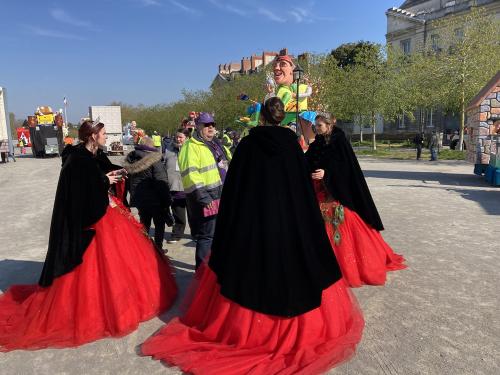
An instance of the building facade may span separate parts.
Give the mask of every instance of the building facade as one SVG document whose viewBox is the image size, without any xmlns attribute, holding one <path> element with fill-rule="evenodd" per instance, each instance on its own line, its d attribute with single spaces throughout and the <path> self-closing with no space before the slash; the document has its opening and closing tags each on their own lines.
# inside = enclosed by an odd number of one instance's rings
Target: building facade
<svg viewBox="0 0 500 375">
<path fill-rule="evenodd" d="M 387 29 L 386 42 L 394 47 L 400 48 L 403 52 L 408 54 L 422 49 L 426 46 L 431 46 L 439 49 L 439 30 L 436 29 L 436 22 L 451 15 L 461 15 L 470 11 L 471 7 L 476 6 L 485 8 L 488 14 L 494 14 L 500 19 L 500 0 L 407 0 L 399 7 L 395 7 L 388 9 L 386 13 L 387 19 Z M 460 28 L 455 31 L 460 34 Z"/>
<path fill-rule="evenodd" d="M 463 15 L 470 11 L 472 6 L 484 7 L 488 14 L 494 14 L 500 19 L 500 0 L 407 0 L 399 7 L 394 7 L 386 10 L 387 22 L 387 31 L 386 38 L 387 44 L 394 48 L 398 48 L 406 54 L 410 54 L 430 47 L 438 52 L 443 47 L 440 43 L 440 35 L 438 25 L 438 21 L 453 15 Z M 421 109 L 414 113 L 415 120 L 411 121 L 408 117 L 403 116 L 393 123 L 385 124 L 384 131 L 392 133 L 405 133 L 428 132 L 435 130 L 444 133 L 443 140 L 445 144 L 459 128 L 459 120 L 458 116 L 437 111 Z M 454 32 L 458 36 L 462 30 L 458 28 Z"/>
</svg>

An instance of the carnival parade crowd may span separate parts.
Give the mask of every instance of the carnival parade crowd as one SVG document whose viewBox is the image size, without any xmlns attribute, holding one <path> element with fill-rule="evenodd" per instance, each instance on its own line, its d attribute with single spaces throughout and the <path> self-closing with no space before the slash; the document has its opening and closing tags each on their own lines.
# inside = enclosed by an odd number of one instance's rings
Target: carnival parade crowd
<svg viewBox="0 0 500 375">
<path fill-rule="evenodd" d="M 350 288 L 366 285 L 385 285 L 387 272 L 406 268 L 404 257 L 393 252 L 380 233 L 384 228 L 353 150 L 332 114 L 318 113 L 314 119 L 315 139 L 304 151 L 294 130 L 281 125 L 286 115 L 286 106 L 279 96 L 269 96 L 260 106 L 259 123 L 234 147 L 216 137 L 217 125 L 213 114 L 202 112 L 196 117 L 194 130 L 178 129 L 172 142 L 162 149 L 155 136 L 143 138 L 127 156 L 122 166 L 112 164 L 101 148 L 106 142 L 105 123 L 86 121 L 79 128 L 79 145 L 66 147 L 62 155 L 62 167 L 56 193 L 46 258 L 38 285 L 13 285 L 0 296 L 0 351 L 74 347 L 106 337 L 120 337 L 134 331 L 140 323 L 168 310 L 177 298 L 184 298 L 185 311 L 142 344 L 141 353 L 192 374 L 321 374 L 351 358 L 361 340 L 364 327 L 363 315 Z M 174 269 L 163 248 L 165 226 L 173 227 L 168 243 L 175 243 L 184 236 L 188 222 L 195 244 L 196 271 L 186 296 L 178 296 Z M 275 74 L 279 82 L 279 63 L 285 68 L 290 59 L 278 59 Z M 131 214 L 130 207 L 137 207 L 140 221 Z M 152 221 L 155 226 L 153 240 L 148 237 Z"/>
</svg>

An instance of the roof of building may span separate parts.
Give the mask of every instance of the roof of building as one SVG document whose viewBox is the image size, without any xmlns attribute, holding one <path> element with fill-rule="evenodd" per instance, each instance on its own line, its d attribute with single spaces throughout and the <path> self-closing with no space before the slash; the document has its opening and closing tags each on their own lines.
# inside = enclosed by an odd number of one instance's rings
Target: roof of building
<svg viewBox="0 0 500 375">
<path fill-rule="evenodd" d="M 498 86 L 500 85 L 500 71 L 498 71 L 494 77 L 483 87 L 480 91 L 471 101 L 467 107 L 467 111 L 476 107 L 480 105 L 481 103 L 491 92 L 493 90 Z"/>
<path fill-rule="evenodd" d="M 413 18 L 417 16 L 413 13 L 400 8 L 392 7 L 393 8 L 389 8 L 387 12 L 401 15 L 411 18 Z"/>
<path fill-rule="evenodd" d="M 423 4 L 429 1 L 430 0 L 407 0 L 398 8 L 402 9 L 406 9 L 414 6 L 417 5 Z"/>
</svg>

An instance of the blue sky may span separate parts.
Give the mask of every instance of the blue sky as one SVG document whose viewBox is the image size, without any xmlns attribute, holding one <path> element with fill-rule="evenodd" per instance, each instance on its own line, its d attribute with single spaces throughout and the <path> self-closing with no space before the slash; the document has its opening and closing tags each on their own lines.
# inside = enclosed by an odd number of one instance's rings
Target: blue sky
<svg viewBox="0 0 500 375">
<path fill-rule="evenodd" d="M 170 102 L 180 98 L 182 89 L 194 90 L 207 88 L 216 74 L 219 64 L 239 60 L 243 57 L 266 50 L 275 52 L 286 46 L 294 54 L 305 52 L 326 52 L 345 42 L 367 40 L 384 43 L 386 27 L 385 11 L 392 6 L 399 6 L 403 0 L 362 0 L 354 1 L 332 0 L 313 1 L 237 0 L 94 0 L 82 1 L 0 0 L 0 85 L 7 88 L 9 99 L 9 111 L 21 118 L 33 113 L 37 105 L 49 105 L 56 109 L 62 107 L 62 98 L 67 95 L 69 121 L 77 121 L 86 114 L 89 105 L 104 105 L 114 101 L 146 105 Z"/>
</svg>

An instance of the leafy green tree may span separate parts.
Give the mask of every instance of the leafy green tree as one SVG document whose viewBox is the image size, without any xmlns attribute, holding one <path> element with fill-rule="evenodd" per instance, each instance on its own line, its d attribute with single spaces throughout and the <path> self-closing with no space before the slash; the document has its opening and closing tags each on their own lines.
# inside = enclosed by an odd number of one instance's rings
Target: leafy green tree
<svg viewBox="0 0 500 375">
<path fill-rule="evenodd" d="M 460 133 L 459 146 L 462 151 L 465 121 L 465 108 L 470 101 L 500 68 L 500 20 L 493 14 L 489 14 L 482 8 L 473 8 L 467 14 L 446 18 L 438 23 L 436 27 L 440 34 L 440 38 L 444 52 L 437 56 L 437 65 L 433 66 L 433 73 L 439 86 L 440 98 L 444 108 L 460 115 Z"/>
<path fill-rule="evenodd" d="M 366 41 L 359 41 L 354 43 L 345 43 L 332 50 L 331 54 L 335 59 L 337 61 L 337 65 L 341 68 L 345 68 L 356 64 L 360 62 L 357 56 L 361 53 L 366 53 L 366 50 L 370 50 L 374 53 L 377 53 L 379 47 L 374 43 Z"/>
</svg>

